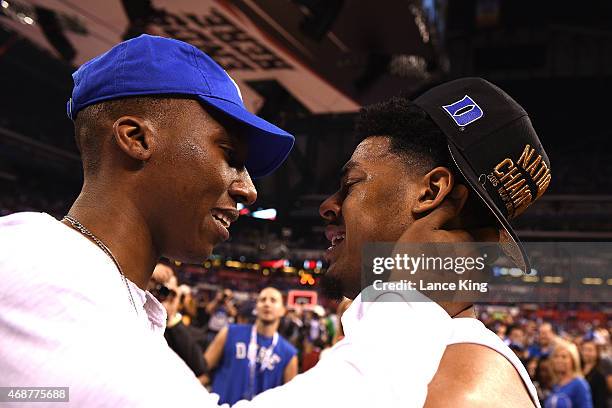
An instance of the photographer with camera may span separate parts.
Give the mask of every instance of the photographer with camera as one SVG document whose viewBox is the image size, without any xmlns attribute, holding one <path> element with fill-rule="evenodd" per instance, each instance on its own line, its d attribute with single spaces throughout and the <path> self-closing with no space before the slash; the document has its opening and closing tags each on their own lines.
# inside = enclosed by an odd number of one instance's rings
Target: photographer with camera
<svg viewBox="0 0 612 408">
<path fill-rule="evenodd" d="M 220 288 L 213 299 L 206 305 L 205 310 L 206 313 L 209 317 L 208 321 L 207 346 L 208 346 L 221 330 L 233 322 L 236 317 L 238 312 L 233 302 L 233 292 L 229 289 L 224 289 Z"/>
<path fill-rule="evenodd" d="M 179 312 L 182 300 L 185 296 L 185 285 L 179 286 L 176 276 L 170 267 L 162 263 L 158 263 L 155 268 L 149 284 L 149 290 L 153 295 L 165 307 L 167 314 L 167 323 L 164 336 L 170 348 L 178 354 L 181 359 L 185 362 L 203 384 L 208 383 L 208 378 L 206 374 L 208 370 L 206 363 L 203 357 L 203 351 L 182 320 L 182 316 Z"/>
</svg>

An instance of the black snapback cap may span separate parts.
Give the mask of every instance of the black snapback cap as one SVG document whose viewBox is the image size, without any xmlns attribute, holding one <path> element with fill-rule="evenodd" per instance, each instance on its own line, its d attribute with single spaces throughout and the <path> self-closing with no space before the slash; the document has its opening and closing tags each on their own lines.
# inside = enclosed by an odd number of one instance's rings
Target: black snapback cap
<svg viewBox="0 0 612 408">
<path fill-rule="evenodd" d="M 518 216 L 545 192 L 551 181 L 550 162 L 525 110 L 500 88 L 481 78 L 462 78 L 436 86 L 412 101 L 426 111 L 447 137 L 450 154 L 457 167 L 468 183 L 495 216 L 502 228 L 500 238 L 506 252 L 525 273 L 531 273 L 530 262 L 525 250 L 509 222 Z"/>
</svg>

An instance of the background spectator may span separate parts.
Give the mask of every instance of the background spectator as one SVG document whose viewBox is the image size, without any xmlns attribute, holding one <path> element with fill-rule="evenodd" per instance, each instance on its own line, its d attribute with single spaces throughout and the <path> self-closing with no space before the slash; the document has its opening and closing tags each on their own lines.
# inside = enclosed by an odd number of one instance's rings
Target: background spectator
<svg viewBox="0 0 612 408">
<path fill-rule="evenodd" d="M 184 296 L 190 289 L 185 286 L 179 287 L 177 280 L 172 269 L 168 266 L 160 263 L 155 268 L 148 289 L 162 304 L 165 308 L 167 313 L 167 324 L 164 336 L 169 345 L 189 367 L 203 384 L 207 381 L 207 366 L 203 356 L 201 347 L 199 346 L 187 327 L 183 322 L 182 316 L 179 310 Z"/>
<path fill-rule="evenodd" d="M 220 331 L 206 351 L 205 358 L 210 368 L 215 369 L 212 387 L 212 391 L 220 396 L 219 402 L 233 404 L 242 399 L 252 399 L 255 395 L 290 381 L 298 372 L 297 350 L 284 338 L 278 332 L 280 321 L 285 312 L 282 295 L 277 289 L 269 287 L 262 290 L 259 294 L 256 305 L 256 320 L 253 325 L 239 324 L 232 324 Z"/>
<path fill-rule="evenodd" d="M 550 394 L 553 386 L 553 381 L 552 366 L 550 358 L 547 356 L 539 358 L 535 357 L 531 360 L 535 362 L 535 369 L 532 374 L 530 370 L 530 375 L 536 388 L 541 405 L 544 405 L 544 402 Z"/>
<path fill-rule="evenodd" d="M 595 342 L 591 340 L 587 340 L 582 343 L 580 347 L 580 352 L 582 360 L 582 370 L 585 378 L 589 384 L 591 392 L 594 408 L 608 408 L 607 399 L 608 401 L 608 388 L 605 377 L 601 370 L 599 351 Z"/>
<path fill-rule="evenodd" d="M 536 343 L 532 344 L 529 348 L 529 357 L 540 357 L 545 356 L 550 354 L 554 346 L 554 343 L 556 339 L 556 335 L 552 326 L 550 323 L 544 323 L 539 326 L 538 333 L 538 338 Z"/>
<path fill-rule="evenodd" d="M 238 312 L 233 303 L 233 292 L 229 289 L 225 289 L 217 292 L 213 300 L 208 303 L 205 308 L 205 311 L 209 317 L 208 320 L 208 326 L 207 343 L 210 344 L 217 334 L 225 327 L 232 322 L 233 322 L 238 313 Z"/>
<path fill-rule="evenodd" d="M 590 386 L 584 378 L 581 369 L 580 359 L 577 348 L 574 344 L 564 341 L 557 341 L 551 355 L 553 379 L 553 388 L 551 393 L 545 401 L 544 408 L 593 408 Z"/>
</svg>

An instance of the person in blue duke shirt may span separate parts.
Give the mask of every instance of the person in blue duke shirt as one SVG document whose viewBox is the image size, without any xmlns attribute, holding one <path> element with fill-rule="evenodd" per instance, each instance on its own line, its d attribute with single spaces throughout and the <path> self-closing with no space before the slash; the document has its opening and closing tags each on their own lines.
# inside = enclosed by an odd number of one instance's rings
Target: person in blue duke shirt
<svg viewBox="0 0 612 408">
<path fill-rule="evenodd" d="M 205 352 L 205 358 L 210 370 L 215 370 L 212 386 L 212 391 L 220 396 L 220 403 L 227 403 L 232 404 L 243 399 L 251 399 L 257 394 L 285 383 L 292 379 L 297 374 L 298 368 L 296 348 L 278 333 L 278 327 L 281 319 L 285 312 L 282 295 L 277 289 L 269 287 L 264 289 L 259 293 L 256 304 L 256 311 L 257 317 L 254 325 L 238 324 L 233 324 L 221 330 Z"/>
<path fill-rule="evenodd" d="M 565 341 L 559 340 L 556 344 L 551 356 L 552 360 L 553 381 L 554 385 L 551 393 L 545 401 L 544 408 L 593 408 L 593 404 L 589 385 L 582 375 L 580 359 L 577 347 L 573 344 Z"/>
</svg>

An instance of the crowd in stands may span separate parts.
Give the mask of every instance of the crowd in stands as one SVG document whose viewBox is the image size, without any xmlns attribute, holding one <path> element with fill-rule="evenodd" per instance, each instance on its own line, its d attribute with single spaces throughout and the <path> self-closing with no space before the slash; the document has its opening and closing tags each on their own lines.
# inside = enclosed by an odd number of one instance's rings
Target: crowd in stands
<svg viewBox="0 0 612 408">
<path fill-rule="evenodd" d="M 604 408 L 611 407 L 612 371 L 611 321 L 609 315 L 608 305 L 547 305 L 502 306 L 498 305 L 477 305 L 478 317 L 514 351 L 525 366 L 535 385 L 544 408 Z M 185 331 L 203 353 L 223 328 L 231 324 L 252 325 L 256 319 L 255 311 L 258 298 L 258 289 L 254 288 L 244 291 L 221 286 L 211 285 L 204 288 L 181 285 L 177 291 L 181 299 L 175 311 L 170 309 L 169 322 L 178 322 L 185 327 Z M 327 302 L 325 307 L 288 307 L 278 326 L 278 333 L 297 350 L 298 372 L 303 372 L 314 366 L 325 354 L 325 350 L 333 345 L 343 337 L 340 316 L 349 304 L 345 303 L 339 308 L 336 302 Z M 197 376 L 204 375 L 206 385 L 210 383 L 216 372 L 191 363 Z M 260 289 L 266 286 L 266 282 L 260 282 Z"/>
<path fill-rule="evenodd" d="M 479 318 L 511 348 L 523 363 L 535 385 L 544 408 L 563 408 L 567 407 L 580 408 L 603 408 L 612 407 L 612 348 L 610 340 L 610 321 L 583 321 L 579 320 L 550 322 L 536 317 L 522 308 L 519 313 L 493 314 L 481 311 Z"/>
</svg>

